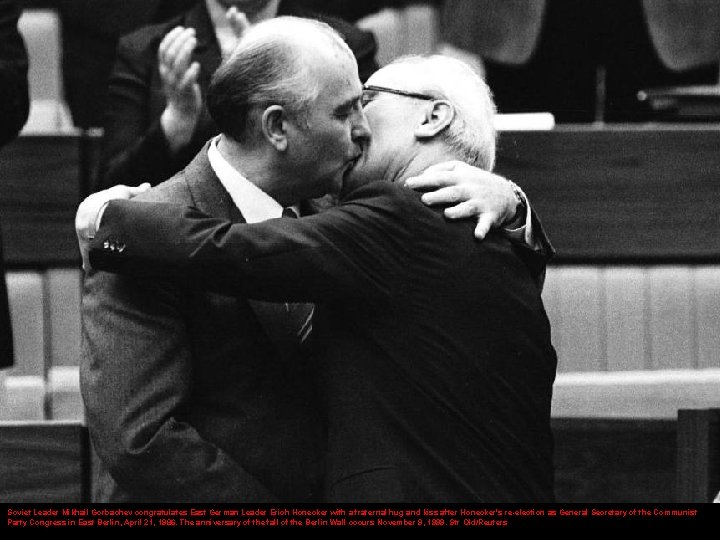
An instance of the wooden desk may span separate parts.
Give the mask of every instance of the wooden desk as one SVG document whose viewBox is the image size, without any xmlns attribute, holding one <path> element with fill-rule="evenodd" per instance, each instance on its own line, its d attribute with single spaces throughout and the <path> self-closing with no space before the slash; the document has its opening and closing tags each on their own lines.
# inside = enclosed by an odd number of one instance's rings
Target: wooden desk
<svg viewBox="0 0 720 540">
<path fill-rule="evenodd" d="M 49 422 L 16 422 L 12 423 L 0 423 L 0 502 L 85 502 L 89 501 L 90 471 L 90 456 L 87 429 L 79 423 Z"/>
<path fill-rule="evenodd" d="M 558 252 L 557 262 L 687 262 L 720 260 L 720 125 L 658 125 L 614 125 L 598 128 L 589 126 L 561 127 L 545 132 L 504 132 L 500 134 L 497 171 L 514 180 L 524 188 L 538 212 Z"/>
<path fill-rule="evenodd" d="M 559 502 L 586 503 L 618 503 L 645 502 L 672 503 L 675 499 L 674 488 L 676 460 L 676 421 L 669 420 L 640 419 L 636 420 L 589 418 L 554 418 L 552 422 L 555 443 L 556 497 Z"/>
<path fill-rule="evenodd" d="M 528 193 L 558 251 L 557 262 L 603 263 L 608 262 L 720 262 L 720 126 L 701 125 L 679 126 L 657 124 L 639 126 L 561 127 L 545 132 L 501 132 L 497 171 L 518 182 Z M 73 225 L 74 214 L 89 173 L 96 167 L 98 139 L 73 136 L 30 136 L 20 138 L 0 151 L 0 213 L 7 264 L 14 266 L 77 265 L 78 258 Z"/>
<path fill-rule="evenodd" d="M 79 255 L 74 230 L 74 215 L 80 200 L 81 173 L 80 136 L 23 136 L 0 150 L 0 221 L 2 229 L 5 262 L 10 267 L 39 267 L 55 265 L 79 265 Z"/>
</svg>

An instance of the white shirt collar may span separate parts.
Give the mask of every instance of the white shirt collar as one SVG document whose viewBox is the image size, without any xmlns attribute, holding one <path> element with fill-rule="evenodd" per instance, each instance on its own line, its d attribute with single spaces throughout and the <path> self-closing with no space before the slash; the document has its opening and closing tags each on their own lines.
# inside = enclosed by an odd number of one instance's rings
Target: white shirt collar
<svg viewBox="0 0 720 540">
<path fill-rule="evenodd" d="M 210 142 L 208 150 L 208 157 L 211 167 L 221 183 L 227 191 L 247 223 L 255 223 L 282 216 L 283 207 L 269 195 L 246 178 L 238 171 L 222 156 L 217 147 L 219 135 Z"/>
</svg>

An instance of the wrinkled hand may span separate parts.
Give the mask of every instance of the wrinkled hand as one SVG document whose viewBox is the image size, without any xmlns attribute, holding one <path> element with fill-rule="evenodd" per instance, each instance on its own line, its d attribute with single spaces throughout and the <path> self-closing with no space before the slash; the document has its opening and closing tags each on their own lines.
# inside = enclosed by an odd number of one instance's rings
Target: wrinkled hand
<svg viewBox="0 0 720 540">
<path fill-rule="evenodd" d="M 78 208 L 75 219 L 75 228 L 82 259 L 82 269 L 88 272 L 91 268 L 89 260 L 89 245 L 94 236 L 101 217 L 101 212 L 108 201 L 115 199 L 130 199 L 137 195 L 147 191 L 150 187 L 150 183 L 145 183 L 136 187 L 120 185 L 92 194 L 85 198 Z"/>
<path fill-rule="evenodd" d="M 406 179 L 405 186 L 420 191 L 434 190 L 423 194 L 422 200 L 426 205 L 455 204 L 445 210 L 445 216 L 451 219 L 477 218 L 477 225 L 475 229 L 475 238 L 482 240 L 492 227 L 500 227 L 513 219 L 517 210 L 518 200 L 510 183 L 502 177 L 459 161 L 450 161 L 430 166 L 419 176 Z"/>
<path fill-rule="evenodd" d="M 173 153 L 189 143 L 202 111 L 202 98 L 198 80 L 200 69 L 199 63 L 190 61 L 197 42 L 194 28 L 176 27 L 163 38 L 158 49 L 158 67 L 163 89 L 167 104 L 160 121 L 167 140 Z"/>
</svg>

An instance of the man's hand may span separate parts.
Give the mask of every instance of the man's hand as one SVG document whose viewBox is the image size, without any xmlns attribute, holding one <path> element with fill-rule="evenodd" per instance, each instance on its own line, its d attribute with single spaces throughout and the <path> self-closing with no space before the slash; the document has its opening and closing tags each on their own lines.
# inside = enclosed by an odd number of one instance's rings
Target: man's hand
<svg viewBox="0 0 720 540">
<path fill-rule="evenodd" d="M 475 233 L 476 239 L 483 239 L 491 228 L 505 226 L 514 219 L 519 205 L 518 199 L 511 183 L 502 177 L 459 161 L 450 161 L 431 166 L 420 175 L 406 180 L 405 185 L 413 189 L 426 191 L 433 188 L 422 196 L 422 200 L 426 205 L 455 204 L 445 210 L 446 217 L 453 219 L 478 218 Z"/>
<path fill-rule="evenodd" d="M 80 250 L 82 257 L 82 269 L 88 272 L 91 268 L 89 258 L 89 243 L 93 239 L 100 222 L 105 205 L 112 199 L 130 199 L 137 195 L 147 191 L 150 187 L 150 183 L 143 183 L 142 185 L 135 187 L 120 185 L 92 194 L 85 198 L 78 208 L 75 219 L 75 228 Z"/>
<path fill-rule="evenodd" d="M 245 13 L 240 12 L 234 5 L 227 10 L 226 17 L 235 36 L 238 42 L 245 32 L 251 25 Z"/>
<path fill-rule="evenodd" d="M 246 31 L 251 25 L 246 14 L 240 11 L 234 6 L 228 9 L 225 14 L 225 18 L 228 24 L 228 27 L 220 26 L 216 27 L 216 36 L 220 47 L 223 60 L 229 58 L 240 40 Z"/>
<path fill-rule="evenodd" d="M 197 43 L 194 28 L 176 27 L 164 37 L 158 49 L 158 67 L 164 93 L 167 103 L 160 120 L 164 134 L 172 151 L 176 152 L 189 143 L 202 111 L 202 99 L 198 79 L 200 68 L 199 62 L 191 62 L 192 55 Z"/>
</svg>

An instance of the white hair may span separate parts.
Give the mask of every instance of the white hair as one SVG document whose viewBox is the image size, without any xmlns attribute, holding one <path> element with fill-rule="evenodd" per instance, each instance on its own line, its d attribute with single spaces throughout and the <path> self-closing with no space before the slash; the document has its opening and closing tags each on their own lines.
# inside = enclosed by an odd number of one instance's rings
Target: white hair
<svg viewBox="0 0 720 540">
<path fill-rule="evenodd" d="M 446 143 L 460 160 L 489 171 L 494 168 L 496 145 L 496 131 L 494 125 L 496 110 L 491 91 L 483 79 L 465 63 L 452 57 L 437 54 L 425 56 L 404 56 L 393 61 L 390 65 L 404 65 L 413 66 L 412 75 L 408 81 L 414 91 L 430 95 L 439 99 L 445 99 L 452 104 L 455 110 L 455 116 L 452 122 L 442 134 Z"/>
</svg>

